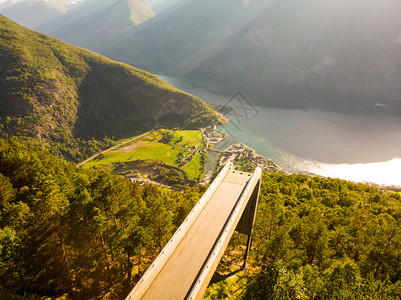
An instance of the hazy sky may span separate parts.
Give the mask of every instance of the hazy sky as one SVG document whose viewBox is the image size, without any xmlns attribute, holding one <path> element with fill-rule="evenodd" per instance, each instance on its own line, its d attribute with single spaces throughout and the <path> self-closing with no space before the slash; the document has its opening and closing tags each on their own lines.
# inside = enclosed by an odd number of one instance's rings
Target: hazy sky
<svg viewBox="0 0 401 300">
<path fill-rule="evenodd" d="M 83 0 L 57 0 L 60 2 L 64 4 L 75 3 L 81 2 Z M 27 1 L 25 0 L 0 0 L 0 3 L 10 2 L 14 3 L 18 2 Z M 41 0 L 44 1 L 50 1 L 48 0 Z"/>
</svg>

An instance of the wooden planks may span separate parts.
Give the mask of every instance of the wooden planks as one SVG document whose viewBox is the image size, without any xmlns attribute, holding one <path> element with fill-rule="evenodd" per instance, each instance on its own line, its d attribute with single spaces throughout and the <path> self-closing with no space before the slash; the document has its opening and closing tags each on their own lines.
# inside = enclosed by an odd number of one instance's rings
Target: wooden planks
<svg viewBox="0 0 401 300">
<path fill-rule="evenodd" d="M 232 219 L 234 213 L 236 225 L 232 226 L 230 222 L 229 236 L 223 238 L 228 242 L 236 226 L 243 211 L 256 185 L 255 181 L 260 180 L 260 174 L 255 177 L 251 187 L 248 183 L 252 177 L 252 174 L 233 170 L 231 165 L 221 175 L 205 194 L 206 198 L 201 200 L 202 204 L 193 218 L 185 225 L 185 221 L 180 228 L 184 228 L 180 234 L 180 239 L 175 239 L 173 247 L 167 245 L 160 255 L 162 259 L 158 258 L 152 266 L 151 275 L 145 276 L 144 281 L 133 289 L 126 299 L 185 299 L 194 288 L 199 292 L 199 286 L 193 286 L 200 276 L 204 279 L 205 263 L 210 264 L 211 250 L 216 251 L 216 245 L 222 235 L 227 234 L 227 222 Z M 212 274 L 219 261 L 212 263 L 214 269 L 205 271 Z M 220 256 L 213 260 L 220 260 L 224 249 L 218 251 Z M 169 253 L 163 259 L 163 252 Z"/>
<path fill-rule="evenodd" d="M 195 223 L 190 229 L 175 251 L 146 292 L 142 299 L 184 299 L 186 295 L 208 255 L 215 242 L 231 211 L 233 206 L 241 193 L 243 186 L 238 184 L 223 182 L 205 207 Z"/>
</svg>

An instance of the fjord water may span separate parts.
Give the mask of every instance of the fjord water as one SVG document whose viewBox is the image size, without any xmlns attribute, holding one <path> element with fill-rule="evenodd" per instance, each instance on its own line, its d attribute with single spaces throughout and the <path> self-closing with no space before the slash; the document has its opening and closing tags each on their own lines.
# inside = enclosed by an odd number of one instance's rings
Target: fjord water
<svg viewBox="0 0 401 300">
<path fill-rule="evenodd" d="M 259 154 L 271 159 L 287 171 L 310 173 L 356 181 L 366 181 L 380 184 L 401 186 L 401 115 L 381 113 L 383 109 L 392 110 L 387 104 L 375 103 L 368 112 L 361 113 L 355 112 L 337 112 L 320 109 L 273 108 L 255 105 L 254 111 L 249 111 L 246 117 L 229 116 L 232 121 L 228 124 L 218 127 L 229 136 L 223 143 L 215 146 L 219 149 L 224 149 L 231 144 L 239 142 L 243 143 L 254 149 Z M 176 87 L 194 95 L 213 105 L 225 105 L 230 98 L 219 93 L 220 86 L 198 81 L 168 76 L 159 76 L 164 80 Z M 232 95 L 237 91 L 232 90 Z"/>
</svg>

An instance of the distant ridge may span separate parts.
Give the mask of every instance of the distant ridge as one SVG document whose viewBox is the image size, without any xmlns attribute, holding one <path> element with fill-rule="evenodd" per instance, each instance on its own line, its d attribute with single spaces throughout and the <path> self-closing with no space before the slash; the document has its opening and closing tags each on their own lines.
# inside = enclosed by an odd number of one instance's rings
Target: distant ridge
<svg viewBox="0 0 401 300">
<path fill-rule="evenodd" d="M 157 15 L 152 19 L 132 30 L 121 39 L 97 51 L 109 57 L 133 64 L 150 71 L 155 71 L 183 76 L 190 74 L 204 74 L 204 78 L 214 75 L 220 78 L 239 76 L 264 82 L 281 82 L 336 90 L 355 94 L 401 100 L 401 17 L 400 2 L 396 0 L 354 0 L 350 1 L 336 0 L 305 0 L 301 1 L 283 0 L 250 0 L 246 6 L 242 0 L 187 0 Z"/>
<path fill-rule="evenodd" d="M 86 0 L 75 9 L 70 11 L 64 16 L 60 18 L 44 24 L 38 28 L 39 31 L 60 38 L 65 41 L 98 52 L 98 50 L 108 46 L 116 41 L 124 38 L 132 30 L 140 24 L 154 17 L 155 13 L 150 7 L 145 0 L 115 0 L 111 1 L 99 0 Z"/>
<path fill-rule="evenodd" d="M 19 1 L 7 1 L 3 3 L 0 3 L 0 13 L 6 16 L 16 22 L 31 29 L 36 29 L 43 24 L 66 14 L 69 9 L 76 5 L 81 1 L 53 0 L 21 0 Z"/>
</svg>

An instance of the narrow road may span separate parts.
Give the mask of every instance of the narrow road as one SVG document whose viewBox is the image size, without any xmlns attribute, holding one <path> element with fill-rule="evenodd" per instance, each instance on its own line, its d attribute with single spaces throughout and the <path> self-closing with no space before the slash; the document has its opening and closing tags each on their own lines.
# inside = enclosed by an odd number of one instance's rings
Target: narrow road
<svg viewBox="0 0 401 300">
<path fill-rule="evenodd" d="M 181 190 L 175 187 L 159 183 L 155 181 L 150 180 L 146 178 L 144 178 L 144 182 L 147 183 L 155 185 L 166 188 L 175 190 L 176 191 L 181 191 Z"/>
<path fill-rule="evenodd" d="M 98 152 L 89 158 L 82 162 L 76 165 L 79 167 L 83 165 L 91 160 L 97 156 L 101 154 L 103 154 L 108 151 L 112 150 L 118 147 L 131 142 L 144 136 L 147 134 L 151 133 L 153 130 L 153 129 L 151 130 L 133 138 L 129 140 L 119 144 L 107 149 L 100 152 Z"/>
</svg>

